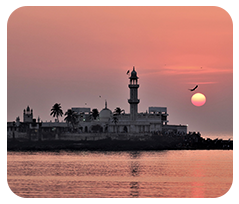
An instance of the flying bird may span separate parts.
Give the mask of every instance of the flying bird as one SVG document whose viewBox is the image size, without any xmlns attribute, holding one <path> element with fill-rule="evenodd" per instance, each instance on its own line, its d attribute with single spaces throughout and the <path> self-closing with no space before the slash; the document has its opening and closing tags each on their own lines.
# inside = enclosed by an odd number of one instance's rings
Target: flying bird
<svg viewBox="0 0 239 204">
<path fill-rule="evenodd" d="M 190 91 L 194 91 L 198 86 L 197 84 L 193 89 L 189 89 Z"/>
<path fill-rule="evenodd" d="M 129 69 L 126 74 L 128 75 L 130 71 Z"/>
</svg>

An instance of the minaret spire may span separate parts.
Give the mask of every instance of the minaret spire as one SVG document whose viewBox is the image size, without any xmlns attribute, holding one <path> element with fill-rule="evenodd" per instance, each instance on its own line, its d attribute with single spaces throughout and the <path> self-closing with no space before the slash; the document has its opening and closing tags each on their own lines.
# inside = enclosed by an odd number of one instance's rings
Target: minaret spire
<svg viewBox="0 0 239 204">
<path fill-rule="evenodd" d="M 107 109 L 107 100 L 105 100 L 105 109 Z"/>
<path fill-rule="evenodd" d="M 139 87 L 138 82 L 137 71 L 136 73 L 135 68 L 133 65 L 133 72 L 132 70 L 131 75 L 129 79 L 130 79 L 130 84 L 128 86 L 130 90 L 130 100 L 129 98 L 128 102 L 130 105 L 130 114 L 131 120 L 136 120 L 138 111 L 138 104 L 140 100 L 138 98 L 138 89 Z"/>
</svg>

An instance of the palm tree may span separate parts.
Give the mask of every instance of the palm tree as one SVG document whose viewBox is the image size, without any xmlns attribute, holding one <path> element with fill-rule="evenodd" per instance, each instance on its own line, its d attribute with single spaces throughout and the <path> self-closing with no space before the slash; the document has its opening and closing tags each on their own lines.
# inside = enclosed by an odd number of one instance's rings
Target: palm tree
<svg viewBox="0 0 239 204">
<path fill-rule="evenodd" d="M 114 116 L 113 115 L 112 122 L 115 124 L 116 132 L 118 132 L 118 129 L 116 125 L 118 122 L 118 117 Z"/>
<path fill-rule="evenodd" d="M 126 112 L 119 107 L 116 107 L 113 113 L 115 114 L 113 115 L 119 115 L 123 112 Z"/>
<path fill-rule="evenodd" d="M 78 117 L 77 113 L 73 111 L 70 109 L 68 109 L 66 113 L 65 111 L 65 116 L 67 116 L 63 119 L 69 124 L 71 124 L 73 129 L 76 127 L 73 125 L 76 125 L 78 121 Z"/>
<path fill-rule="evenodd" d="M 92 112 L 92 116 L 95 120 L 99 115 L 99 113 L 98 109 L 93 109 Z"/>
<path fill-rule="evenodd" d="M 118 121 L 118 118 L 114 116 L 112 119 L 112 122 L 116 125 Z"/>
<path fill-rule="evenodd" d="M 53 115 L 53 117 L 57 117 L 57 121 L 58 121 L 58 117 L 63 115 L 63 111 L 62 111 L 60 103 L 55 103 L 52 108 L 51 111 L 50 115 Z"/>
</svg>

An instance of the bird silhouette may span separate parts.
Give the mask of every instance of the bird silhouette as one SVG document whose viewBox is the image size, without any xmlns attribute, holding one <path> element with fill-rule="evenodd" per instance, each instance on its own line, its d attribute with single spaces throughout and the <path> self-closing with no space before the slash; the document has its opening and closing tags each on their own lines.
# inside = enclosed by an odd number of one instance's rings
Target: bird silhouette
<svg viewBox="0 0 239 204">
<path fill-rule="evenodd" d="M 130 71 L 129 69 L 126 74 L 128 75 Z"/>
<path fill-rule="evenodd" d="M 189 89 L 190 91 L 194 91 L 198 86 L 197 84 L 193 89 Z"/>
</svg>

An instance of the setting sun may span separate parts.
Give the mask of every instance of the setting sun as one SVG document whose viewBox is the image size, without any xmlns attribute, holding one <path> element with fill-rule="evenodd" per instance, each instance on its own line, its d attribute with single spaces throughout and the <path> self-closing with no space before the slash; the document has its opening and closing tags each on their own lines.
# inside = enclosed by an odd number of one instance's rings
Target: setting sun
<svg viewBox="0 0 239 204">
<path fill-rule="evenodd" d="M 204 5 L 192 6 L 175 5 L 153 6 L 132 5 L 132 0 L 129 5 L 111 6 L 103 6 L 107 2 L 80 6 L 68 6 L 52 5 L 52 1 L 48 1 L 46 6 L 21 6 L 12 2 L 1 12 L 4 34 L 3 39 L 5 43 L 2 49 L 6 56 L 1 69 L 3 81 L 2 85 L 6 98 L 2 106 L 5 115 L 1 124 L 5 127 L 2 136 L 6 142 L 2 143 L 7 160 L 4 165 L 7 172 L 3 184 L 4 195 L 9 202 L 17 196 L 25 198 L 183 198 L 218 198 L 225 194 L 228 204 L 235 200 L 235 188 L 230 190 L 233 179 L 233 132 L 233 75 L 234 55 L 233 36 L 237 9 L 228 3 L 222 9 L 222 2 L 217 6 L 208 6 Z"/>
<path fill-rule="evenodd" d="M 205 104 L 206 100 L 205 94 L 204 96 L 202 93 L 197 93 L 193 95 L 191 99 L 191 101 L 193 104 L 193 105 L 197 106 L 201 106 Z"/>
</svg>

